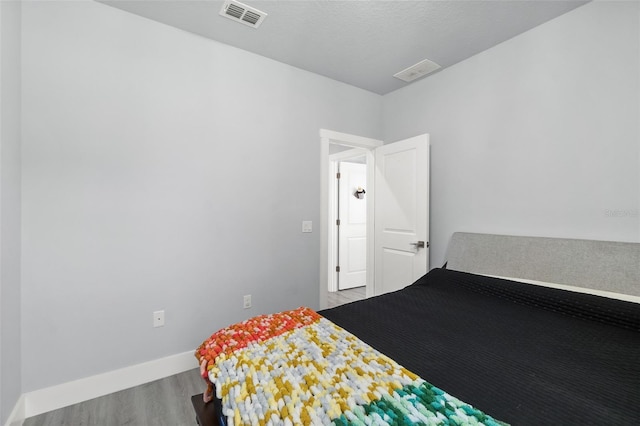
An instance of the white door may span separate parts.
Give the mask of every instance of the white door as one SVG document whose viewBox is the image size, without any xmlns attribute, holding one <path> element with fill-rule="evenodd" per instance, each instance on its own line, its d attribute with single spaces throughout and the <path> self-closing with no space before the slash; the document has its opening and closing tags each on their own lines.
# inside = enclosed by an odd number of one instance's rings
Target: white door
<svg viewBox="0 0 640 426">
<path fill-rule="evenodd" d="M 429 136 L 425 134 L 379 147 L 375 151 L 375 248 L 375 295 L 398 290 L 412 283 L 428 271 L 428 248 L 429 234 L 428 230 L 429 146 Z"/>
<path fill-rule="evenodd" d="M 338 256 L 339 260 L 338 289 L 343 290 L 366 285 L 366 257 L 367 247 L 366 230 L 367 226 L 366 181 L 367 168 L 366 164 L 362 164 L 346 162 L 341 162 L 339 166 L 340 177 L 339 182 L 339 215 L 340 224 L 338 228 L 339 239 Z M 356 194 L 359 188 L 366 192 L 359 198 Z"/>
</svg>

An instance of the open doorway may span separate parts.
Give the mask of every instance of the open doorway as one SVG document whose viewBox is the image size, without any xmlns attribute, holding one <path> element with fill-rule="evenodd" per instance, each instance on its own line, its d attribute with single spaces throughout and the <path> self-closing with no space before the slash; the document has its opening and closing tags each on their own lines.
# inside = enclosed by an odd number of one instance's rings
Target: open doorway
<svg viewBox="0 0 640 426">
<path fill-rule="evenodd" d="M 367 189 L 367 165 L 365 149 L 359 148 L 352 148 L 331 144 L 330 151 L 340 151 L 330 155 L 331 172 L 330 176 L 335 176 L 334 184 L 329 186 L 329 227 L 333 228 L 330 232 L 330 244 L 333 254 L 329 259 L 329 270 L 336 272 L 329 273 L 328 292 L 328 308 L 359 300 L 366 298 L 366 284 L 367 266 L 366 262 L 367 246 L 367 211 L 366 207 Z"/>
<path fill-rule="evenodd" d="M 363 154 L 356 157 L 342 160 L 337 163 L 338 168 L 336 189 L 337 213 L 336 227 L 337 231 L 337 263 L 336 267 L 337 275 L 337 287 L 338 291 L 353 289 L 366 286 L 366 255 L 367 239 L 366 226 L 367 222 L 366 201 L 366 190 L 367 186 L 366 175 L 367 169 L 366 158 Z"/>
<path fill-rule="evenodd" d="M 429 261 L 429 134 L 423 134 L 389 144 L 376 140 L 322 129 L 320 133 L 321 138 L 321 200 L 320 223 L 320 308 L 328 307 L 329 284 L 337 286 L 335 279 L 335 267 L 330 260 L 337 258 L 336 237 L 333 236 L 335 221 L 330 212 L 335 210 L 333 198 L 329 197 L 329 191 L 335 183 L 336 162 L 330 155 L 352 155 L 348 151 L 363 152 L 366 159 L 366 244 L 366 297 L 397 290 L 415 281 L 428 271 Z"/>
<path fill-rule="evenodd" d="M 346 302 L 373 295 L 373 254 L 366 238 L 373 235 L 373 221 L 366 218 L 373 217 L 374 185 L 374 163 L 373 149 L 383 145 L 382 141 L 330 131 L 322 129 L 320 133 L 321 139 L 321 211 L 320 308 L 332 307 L 341 302 Z M 363 177 L 354 177 L 351 182 L 342 181 L 343 188 L 340 192 L 340 179 L 336 176 L 344 170 L 361 169 L 353 174 L 364 173 Z M 343 291 L 356 294 L 340 294 L 341 278 Z M 363 193 L 358 193 L 358 187 L 362 187 Z M 353 291 L 347 288 L 354 286 L 357 290 Z M 350 258 L 346 266 L 344 258 Z M 339 242 L 342 231 L 342 244 Z M 348 229 L 353 222 L 354 228 Z"/>
</svg>

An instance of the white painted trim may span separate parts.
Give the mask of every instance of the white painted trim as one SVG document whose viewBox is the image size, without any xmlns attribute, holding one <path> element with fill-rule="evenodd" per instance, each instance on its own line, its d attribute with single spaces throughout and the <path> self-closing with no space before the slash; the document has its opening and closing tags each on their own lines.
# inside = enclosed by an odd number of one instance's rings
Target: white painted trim
<svg viewBox="0 0 640 426">
<path fill-rule="evenodd" d="M 366 151 L 360 148 L 354 148 L 329 155 L 330 161 L 336 162 L 344 161 L 355 158 L 365 156 Z"/>
<path fill-rule="evenodd" d="M 186 352 L 108 372 L 46 388 L 24 393 L 24 410 L 25 418 L 30 417 L 126 389 L 186 371 L 198 367 L 193 351 Z"/>
<path fill-rule="evenodd" d="M 26 417 L 25 414 L 25 399 L 24 394 L 20 396 L 13 409 L 6 421 L 5 426 L 22 426 L 23 423 Z"/>
<path fill-rule="evenodd" d="M 338 167 L 337 161 L 333 161 L 330 156 L 328 177 L 329 181 L 327 185 L 328 189 L 327 209 L 328 213 L 328 227 L 329 237 L 327 249 L 328 249 L 328 255 L 327 288 L 328 292 L 334 292 L 338 291 L 337 273 L 335 271 L 337 264 L 338 245 L 337 244 L 337 226 L 334 225 L 337 219 L 337 190 L 338 184 L 337 180 L 332 177 L 336 175 Z"/>
<path fill-rule="evenodd" d="M 329 155 L 329 139 L 321 136 L 320 153 L 320 222 L 320 266 L 319 295 L 319 308 L 323 309 L 327 308 L 328 290 L 328 234 L 329 230 L 328 225 L 328 195 Z M 322 130 L 319 132 L 322 134 Z"/>
<path fill-rule="evenodd" d="M 321 139 L 328 139 L 330 143 L 335 143 L 347 146 L 370 149 L 374 149 L 385 144 L 381 141 L 376 139 L 369 138 L 337 132 L 324 129 L 320 129 L 320 135 Z"/>
<path fill-rule="evenodd" d="M 328 282 L 330 272 L 329 268 L 329 217 L 328 213 L 329 203 L 329 147 L 330 143 L 334 143 L 355 148 L 364 148 L 366 152 L 368 176 L 367 188 L 367 234 L 373 236 L 374 216 L 373 204 L 375 191 L 374 186 L 373 172 L 375 167 L 372 151 L 384 143 L 379 140 L 336 132 L 324 129 L 320 129 L 319 133 L 320 137 L 320 234 L 320 254 L 319 307 L 323 309 L 327 308 Z M 372 236 L 367 242 L 367 271 L 374 271 L 373 248 L 374 240 Z M 373 274 L 368 272 L 367 277 L 366 294 L 368 298 L 373 295 Z"/>
<path fill-rule="evenodd" d="M 367 246 L 367 255 L 366 266 L 367 270 L 366 281 L 366 298 L 371 297 L 375 295 L 375 219 L 375 196 L 376 192 L 375 187 L 375 157 L 373 149 L 366 152 L 367 170 Z"/>
</svg>

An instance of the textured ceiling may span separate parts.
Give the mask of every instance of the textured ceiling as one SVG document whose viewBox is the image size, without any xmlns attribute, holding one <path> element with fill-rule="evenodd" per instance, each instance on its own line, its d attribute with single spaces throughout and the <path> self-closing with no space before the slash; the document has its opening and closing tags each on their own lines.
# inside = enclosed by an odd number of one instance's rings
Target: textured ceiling
<svg viewBox="0 0 640 426">
<path fill-rule="evenodd" d="M 153 0 L 100 0 L 102 3 L 224 43 L 379 94 L 384 94 L 409 84 L 396 79 L 393 74 L 427 58 L 445 68 L 584 4 L 586 1 L 539 0 L 407 1 L 378 0 L 372 1 L 328 1 L 306 0 L 292 1 L 244 0 L 245 4 L 259 9 L 269 14 L 258 30 L 218 16 L 223 1 Z"/>
</svg>

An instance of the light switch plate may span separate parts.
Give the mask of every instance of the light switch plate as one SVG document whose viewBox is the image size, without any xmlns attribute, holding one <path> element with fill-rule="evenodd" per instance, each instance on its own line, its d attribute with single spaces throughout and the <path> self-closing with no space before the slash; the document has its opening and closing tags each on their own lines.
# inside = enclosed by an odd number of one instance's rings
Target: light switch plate
<svg viewBox="0 0 640 426">
<path fill-rule="evenodd" d="M 311 233 L 312 231 L 312 221 L 303 221 L 302 224 L 302 232 L 305 233 Z"/>
</svg>

